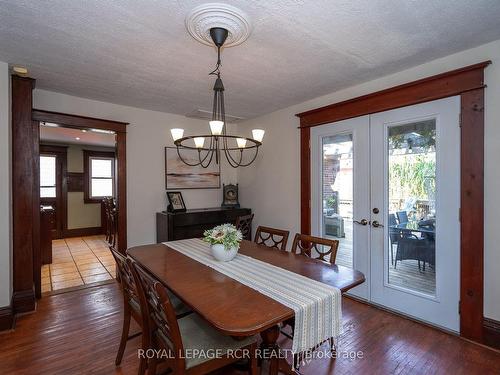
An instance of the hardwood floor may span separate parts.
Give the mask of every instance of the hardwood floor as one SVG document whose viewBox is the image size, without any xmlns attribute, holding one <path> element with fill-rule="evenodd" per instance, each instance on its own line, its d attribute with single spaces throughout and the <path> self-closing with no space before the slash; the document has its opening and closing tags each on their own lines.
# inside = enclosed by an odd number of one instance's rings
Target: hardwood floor
<svg viewBox="0 0 500 375">
<path fill-rule="evenodd" d="M 118 284 L 109 284 L 41 298 L 36 313 L 18 317 L 15 331 L 0 334 L 0 373 L 8 374 L 137 374 L 138 363 L 136 351 L 139 345 L 139 337 L 128 342 L 121 368 L 115 368 L 114 361 L 121 331 L 121 317 L 122 301 Z M 500 353 L 366 305 L 347 299 L 343 299 L 344 333 L 340 342 L 339 357 L 335 360 L 317 359 L 299 369 L 304 374 L 461 374 L 500 374 Z M 363 352 L 362 358 L 351 359 L 343 358 L 344 353 Z M 238 374 L 243 373 L 228 368 L 222 374 Z M 283 337 L 280 344 L 289 347 L 290 341 Z M 138 328 L 134 326 L 130 332 L 136 332 Z"/>
</svg>

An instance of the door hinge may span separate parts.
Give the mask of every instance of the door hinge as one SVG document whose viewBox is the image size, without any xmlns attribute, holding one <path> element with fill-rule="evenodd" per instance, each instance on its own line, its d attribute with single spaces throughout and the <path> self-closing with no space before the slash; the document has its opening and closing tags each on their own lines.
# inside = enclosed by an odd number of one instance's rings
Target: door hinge
<svg viewBox="0 0 500 375">
<path fill-rule="evenodd" d="M 462 126 L 462 113 L 460 113 L 459 118 L 459 122 L 458 120 L 459 124 L 460 129 Z"/>
<path fill-rule="evenodd" d="M 458 313 L 460 316 L 461 312 L 461 302 L 459 299 L 458 306 Z"/>
<path fill-rule="evenodd" d="M 461 207 L 459 207 L 458 218 L 459 218 L 459 222 L 461 222 L 462 217 L 461 212 Z"/>
</svg>

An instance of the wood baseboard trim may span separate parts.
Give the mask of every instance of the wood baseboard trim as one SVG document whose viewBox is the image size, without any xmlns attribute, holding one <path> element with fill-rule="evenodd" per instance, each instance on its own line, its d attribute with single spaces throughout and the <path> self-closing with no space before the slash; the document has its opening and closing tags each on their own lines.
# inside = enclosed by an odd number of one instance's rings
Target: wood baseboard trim
<svg viewBox="0 0 500 375">
<path fill-rule="evenodd" d="M 485 344 L 497 349 L 500 349 L 500 321 L 484 317 L 483 320 L 483 339 Z"/>
<path fill-rule="evenodd" d="M 13 329 L 15 320 L 15 316 L 12 308 L 10 304 L 9 306 L 0 307 L 0 331 L 10 330 Z"/>
<path fill-rule="evenodd" d="M 29 312 L 34 311 L 36 307 L 36 301 L 34 289 L 29 289 L 31 290 L 16 291 L 13 293 L 12 300 L 12 309 L 15 314 Z"/>
<path fill-rule="evenodd" d="M 84 228 L 68 229 L 64 230 L 63 235 L 64 238 L 72 237 L 76 237 L 89 236 L 103 234 L 103 228 L 101 227 L 87 227 L 89 228 Z"/>
</svg>

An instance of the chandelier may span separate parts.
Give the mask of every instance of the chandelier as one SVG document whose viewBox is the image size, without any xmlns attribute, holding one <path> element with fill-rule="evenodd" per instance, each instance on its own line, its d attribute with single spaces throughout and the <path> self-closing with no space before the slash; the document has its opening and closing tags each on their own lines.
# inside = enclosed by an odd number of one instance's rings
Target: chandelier
<svg viewBox="0 0 500 375">
<path fill-rule="evenodd" d="M 181 161 L 190 166 L 199 166 L 206 168 L 210 166 L 212 162 L 220 164 L 222 155 L 233 168 L 249 166 L 257 157 L 259 148 L 262 144 L 264 134 L 264 130 L 260 129 L 253 129 L 252 134 L 253 138 L 249 138 L 227 134 L 227 125 L 225 120 L 224 87 L 221 77 L 221 49 L 228 36 L 228 30 L 221 27 L 214 27 L 210 29 L 210 36 L 217 49 L 217 62 L 214 70 L 208 74 L 216 77 L 214 87 L 212 118 L 209 122 L 210 134 L 188 136 L 184 136 L 184 129 L 176 128 L 171 129 L 171 134 L 179 157 Z M 185 154 L 185 150 L 193 151 L 197 151 L 197 157 L 188 159 Z"/>
</svg>

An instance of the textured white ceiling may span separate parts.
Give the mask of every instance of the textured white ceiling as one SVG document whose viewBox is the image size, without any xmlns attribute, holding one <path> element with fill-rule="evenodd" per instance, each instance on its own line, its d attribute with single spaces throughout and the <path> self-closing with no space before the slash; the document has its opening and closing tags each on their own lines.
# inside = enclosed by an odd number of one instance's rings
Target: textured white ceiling
<svg viewBox="0 0 500 375">
<path fill-rule="evenodd" d="M 116 143 L 114 134 L 110 134 L 96 133 L 91 131 L 83 132 L 79 129 L 75 129 L 62 127 L 52 127 L 40 126 L 40 140 L 43 142 L 53 142 L 67 144 L 73 144 L 97 146 L 114 147 Z"/>
<path fill-rule="evenodd" d="M 251 16 L 254 26 L 252 36 L 243 44 L 223 51 L 223 77 L 226 88 L 226 109 L 229 114 L 250 118 L 361 82 L 388 74 L 443 56 L 500 38 L 500 0 L 258 0 L 252 1 L 233 0 L 225 2 L 240 8 Z M 212 80 L 207 74 L 215 61 L 215 50 L 194 41 L 185 30 L 184 19 L 192 8 L 205 2 L 192 0 L 99 0 L 13 0 L 0 2 L 0 61 L 28 66 L 31 76 L 37 79 L 37 87 L 94 99 L 184 115 L 196 109 L 211 109 Z"/>
</svg>

